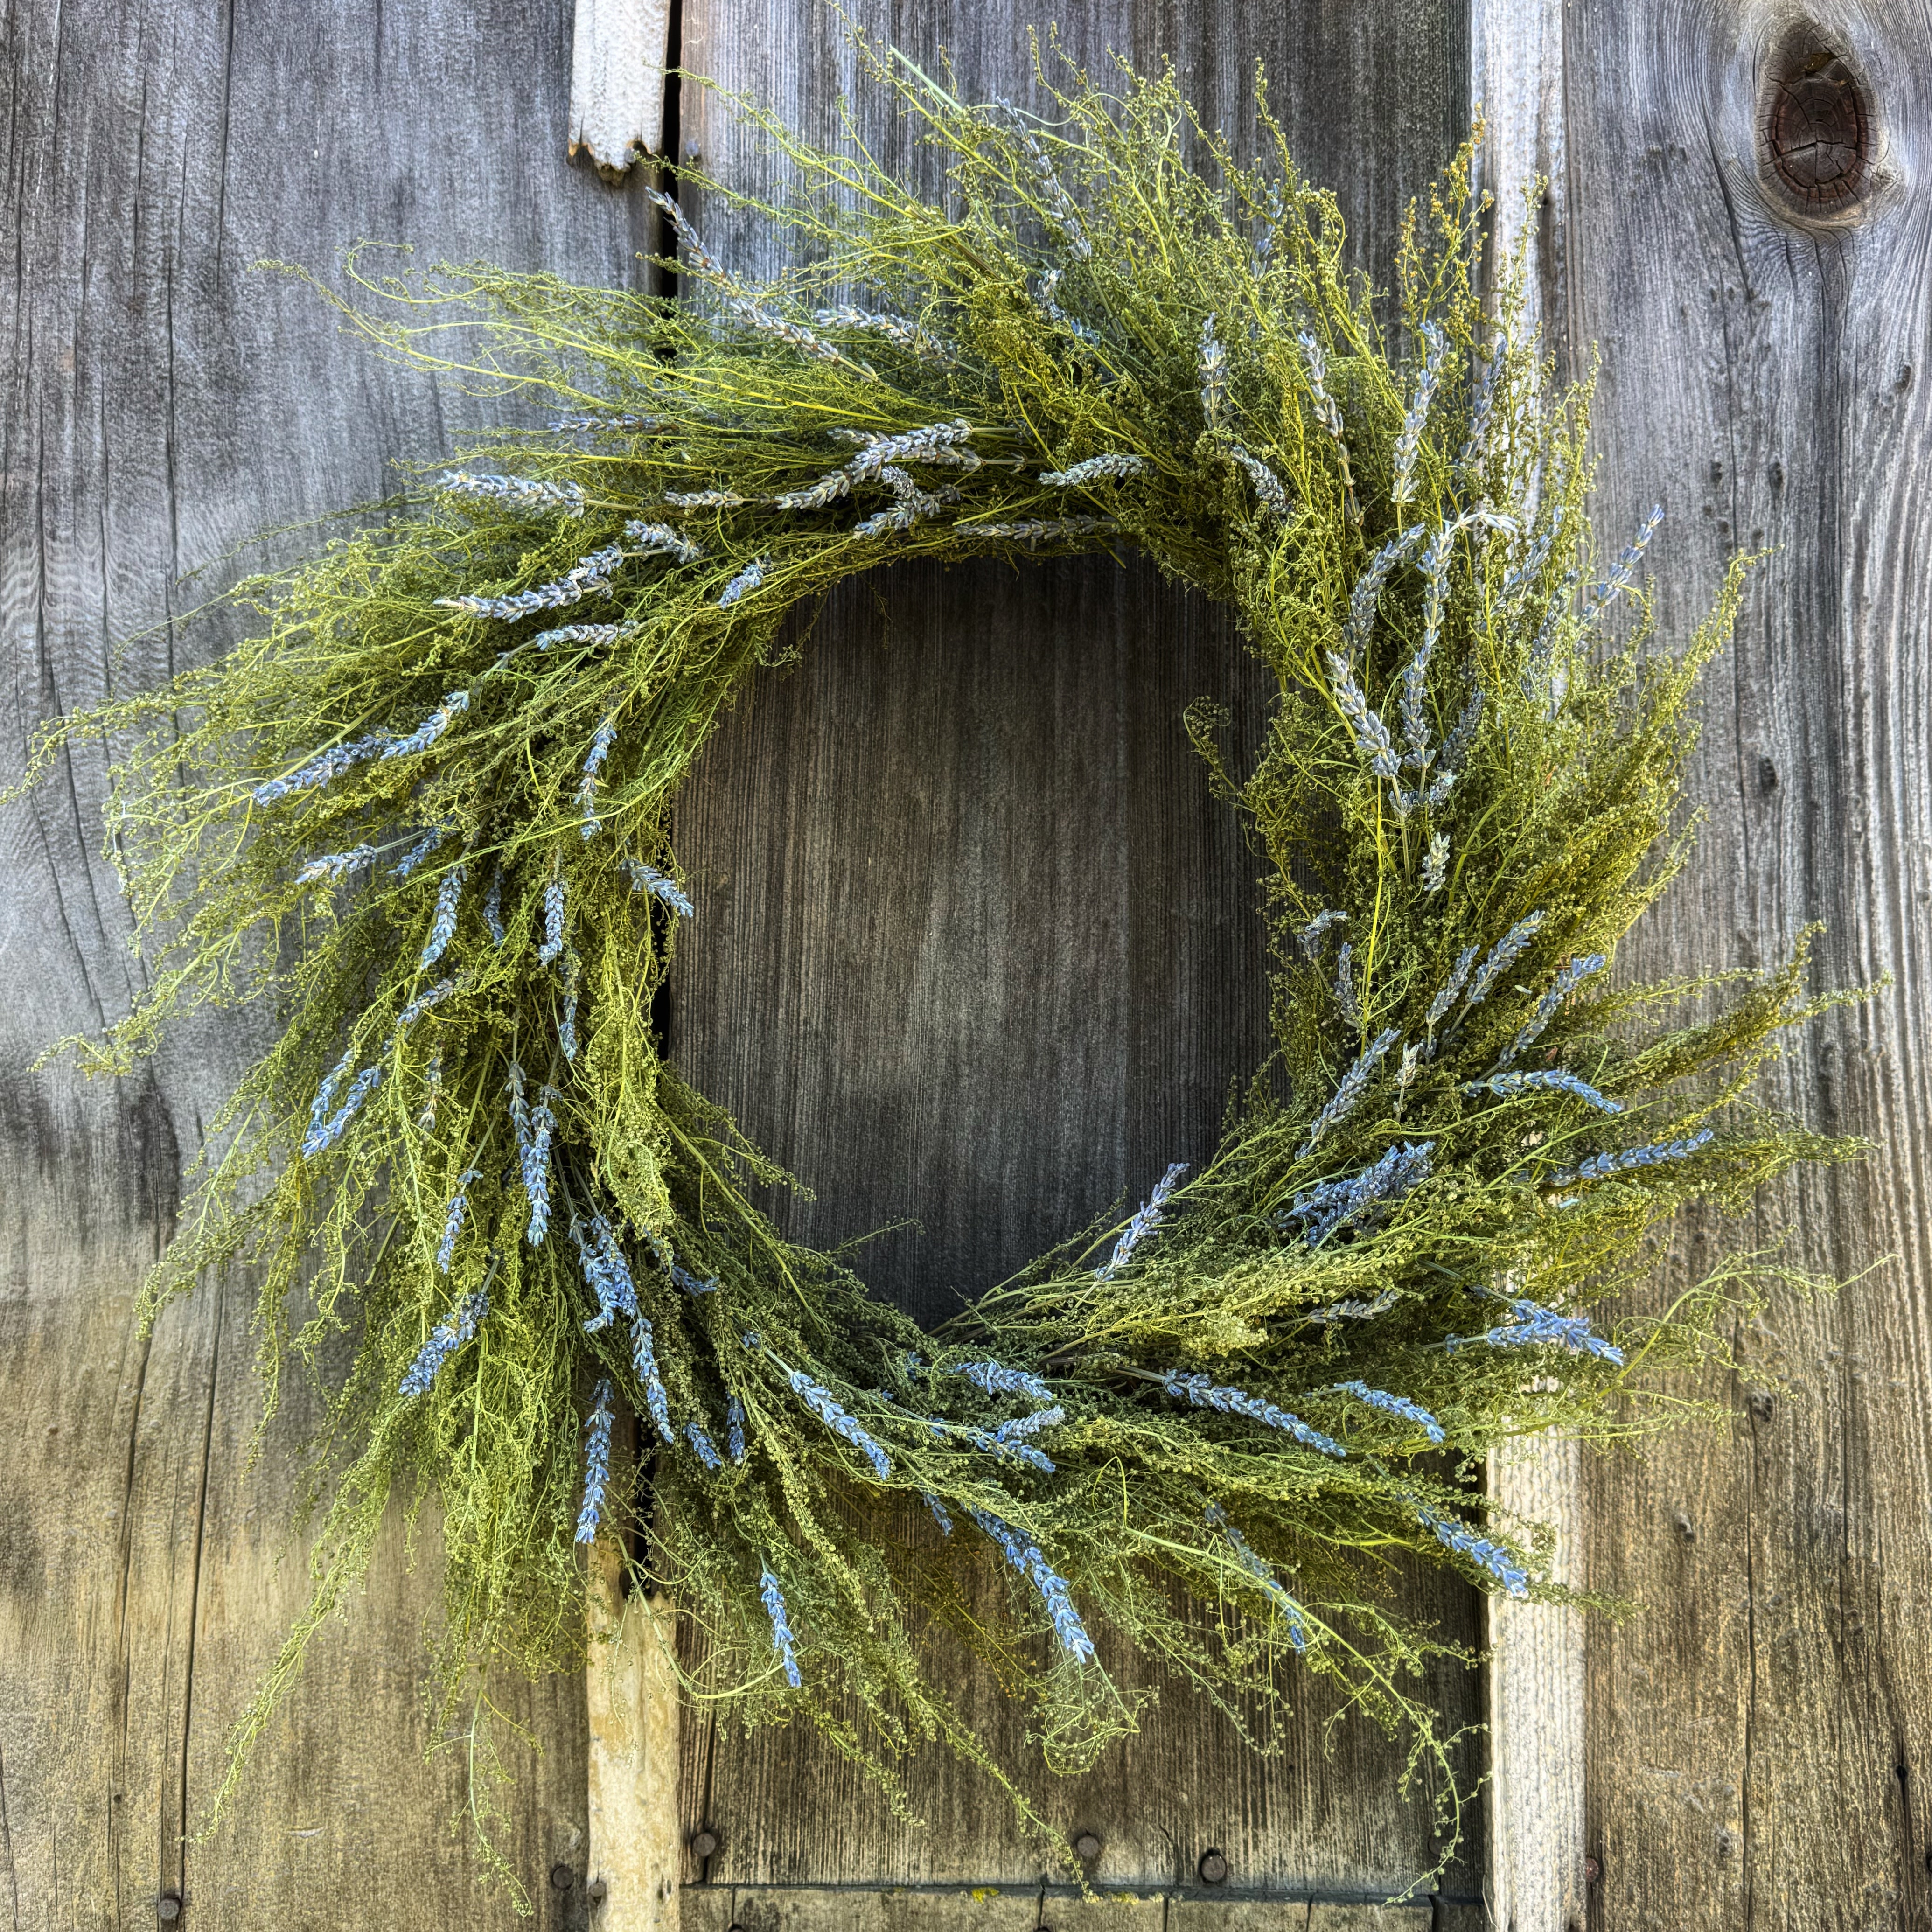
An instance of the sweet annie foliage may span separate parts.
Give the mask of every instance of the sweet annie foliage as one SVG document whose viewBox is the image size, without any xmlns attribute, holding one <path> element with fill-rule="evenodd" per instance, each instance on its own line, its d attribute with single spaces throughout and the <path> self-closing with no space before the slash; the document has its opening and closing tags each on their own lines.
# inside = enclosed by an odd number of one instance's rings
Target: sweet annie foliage
<svg viewBox="0 0 1932 1932">
<path fill-rule="evenodd" d="M 1051 127 L 878 62 L 873 73 L 944 157 L 944 198 L 915 196 L 848 142 L 820 153 L 767 123 L 800 185 L 764 215 L 790 236 L 794 266 L 776 286 L 742 284 L 670 203 L 685 284 L 676 302 L 475 267 L 416 285 L 354 278 L 356 320 L 386 350 L 542 399 L 552 428 L 501 435 L 307 564 L 243 586 L 260 627 L 220 663 L 49 734 L 104 728 L 118 752 L 110 834 L 157 968 L 153 992 L 88 1058 L 121 1070 L 196 1003 L 269 1000 L 284 1025 L 210 1139 L 193 1207 L 148 1288 L 149 1313 L 216 1265 L 244 1262 L 257 1280 L 271 1403 L 284 1360 L 350 1363 L 328 1385 L 315 1598 L 236 1744 L 257 1732 L 313 1629 L 364 1570 L 392 1496 L 434 1495 L 447 1552 L 443 1682 L 581 1655 L 581 1540 L 636 1526 L 614 1404 L 653 1446 L 652 1580 L 704 1633 L 703 1684 L 755 1718 L 805 1714 L 889 1784 L 903 1751 L 938 1737 L 1008 1780 L 952 1698 L 963 1645 L 1019 1696 L 1048 1766 L 1078 1768 L 1133 1719 L 1103 1660 L 1136 1650 L 1200 1695 L 1290 1694 L 1305 1667 L 1448 1766 L 1416 1685 L 1437 1640 L 1393 1607 L 1396 1559 L 1449 1564 L 1484 1588 L 1547 1594 L 1536 1528 L 1501 1520 L 1468 1480 L 1496 1443 L 1526 1430 L 1628 1431 L 1660 1364 L 1700 1350 L 1757 1289 L 1749 1268 L 1722 1268 L 1663 1319 L 1590 1324 L 1680 1202 L 1738 1206 L 1790 1162 L 1838 1150 L 1752 1102 L 1753 1076 L 1803 1004 L 1804 955 L 1743 984 L 1619 987 L 1605 962 L 1674 872 L 1694 686 L 1737 610 L 1738 568 L 1694 637 L 1655 650 L 1639 569 L 1654 520 L 1606 566 L 1586 513 L 1588 388 L 1558 390 L 1508 284 L 1488 312 L 1471 287 L 1478 218 L 1465 158 L 1408 230 L 1390 309 L 1346 271 L 1336 202 L 1298 178 L 1271 122 L 1252 166 L 1192 118 L 1170 80 L 1070 84 Z M 1234 612 L 1279 692 L 1259 762 L 1230 770 L 1206 710 L 1187 721 L 1214 782 L 1251 826 L 1271 926 L 1274 1052 L 1204 1166 L 1170 1174 L 1133 1222 L 1089 1228 L 928 1336 L 828 1257 L 784 1242 L 747 1197 L 773 1170 L 662 1058 L 649 1016 L 692 904 L 668 836 L 677 787 L 723 709 L 788 650 L 787 615 L 842 578 L 904 560 L 1132 548 Z M 1003 1558 L 1004 1624 L 973 1596 Z"/>
</svg>

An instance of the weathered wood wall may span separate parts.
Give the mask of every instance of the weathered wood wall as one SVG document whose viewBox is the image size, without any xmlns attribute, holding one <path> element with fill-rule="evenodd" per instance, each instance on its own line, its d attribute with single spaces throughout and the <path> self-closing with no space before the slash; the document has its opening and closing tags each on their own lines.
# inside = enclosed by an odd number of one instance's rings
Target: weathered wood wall
<svg viewBox="0 0 1932 1932">
<path fill-rule="evenodd" d="M 282 1470 L 310 1420 L 298 1399 L 249 1466 L 257 1401 L 245 1283 L 173 1308 L 144 1345 L 129 1321 L 135 1286 L 172 1225 L 177 1172 L 250 1042 L 230 1024 L 207 1026 L 122 1090 L 27 1068 L 49 1041 L 121 1012 L 137 980 L 111 874 L 98 861 L 102 763 L 90 752 L 0 821 L 0 1314 L 8 1452 L 0 1473 L 0 1925 L 58 1932 L 154 1923 L 160 1893 L 182 1892 L 188 1926 L 476 1928 L 515 1923 L 504 1895 L 478 1872 L 460 1821 L 461 1749 L 426 1763 L 421 1621 L 435 1598 L 433 1565 L 403 1575 L 399 1534 L 370 1596 L 322 1637 L 287 1718 L 264 1739 L 238 1804 L 210 1840 L 188 1844 L 224 1764 L 224 1740 L 302 1600 L 305 1577 Z M 172 627 L 203 587 L 174 581 L 256 535 L 383 492 L 392 459 L 435 453 L 498 407 L 375 362 L 304 288 L 250 266 L 271 254 L 326 269 L 361 235 L 622 282 L 646 238 L 636 190 L 614 193 L 566 160 L 572 27 L 569 0 L 302 6 L 25 0 L 0 27 L 0 172 L 10 266 L 0 281 L 7 386 L 0 399 L 0 648 L 7 694 L 0 768 L 10 778 L 33 722 L 99 697 L 112 653 L 128 645 L 127 676 L 150 682 L 219 644 L 212 630 Z M 586 1812 L 583 1684 L 560 1679 L 512 1698 L 543 1753 L 508 1752 L 521 1778 L 502 1845 L 550 1926 L 580 1922 Z M 247 552 L 244 562 L 315 542 L 311 531 Z M 553 1864 L 576 1873 L 570 1892 L 548 1887 Z"/>
<path fill-rule="evenodd" d="M 1588 1732 L 1590 1846 L 1602 1870 L 1591 1924 L 1610 1930 L 1927 1926 L 1932 1909 L 1932 1247 L 1928 1223 L 1932 1080 L 1925 1032 L 1932 1010 L 1932 208 L 1925 194 L 1932 101 L 1932 15 L 1919 0 L 1817 8 L 1816 38 L 1863 69 L 1880 182 L 1841 227 L 1795 220 L 1766 188 L 1760 162 L 1759 91 L 1796 9 L 1727 0 L 1633 7 L 1582 0 L 1568 9 L 1568 228 L 1562 273 L 1570 342 L 1603 346 L 1601 504 L 1614 532 L 1660 500 L 1668 516 L 1652 555 L 1664 634 L 1682 636 L 1708 598 L 1732 550 L 1767 550 L 1731 657 L 1713 671 L 1694 788 L 1711 814 L 1689 874 L 1620 962 L 1625 973 L 1751 965 L 1773 958 L 1808 920 L 1828 920 L 1814 981 L 1820 988 L 1896 977 L 1871 1005 L 1814 1026 L 1767 1090 L 1822 1127 L 1877 1139 L 1871 1162 L 1775 1190 L 1740 1238 L 1841 1274 L 1882 1264 L 1832 1302 L 1780 1301 L 1762 1327 L 1738 1339 L 1764 1372 L 1711 1384 L 1732 1417 L 1727 1431 L 1678 1436 L 1639 1461 L 1604 1460 L 1588 1473 L 1590 1582 L 1648 1606 L 1627 1624 L 1592 1624 Z M 1678 1246 L 1658 1294 L 1739 1232 L 1703 1222 Z M 1796 1378 L 1790 1399 L 1766 1394 L 1774 1371 Z"/>
<path fill-rule="evenodd" d="M 1264 1050 L 1264 992 L 1252 868 L 1230 812 L 1210 800 L 1180 724 L 1184 706 L 1204 694 L 1232 705 L 1252 746 L 1264 692 L 1222 616 L 1162 584 L 1144 563 L 1093 560 L 890 572 L 833 598 L 798 669 L 771 677 L 726 727 L 680 806 L 678 843 L 705 905 L 682 951 L 671 1023 L 676 1058 L 818 1196 L 780 1212 L 802 1238 L 829 1244 L 913 1216 L 920 1224 L 871 1243 L 859 1264 L 874 1288 L 932 1318 L 1214 1143 L 1228 1090 Z M 1338 190 L 1363 264 L 1388 280 L 1402 208 L 1447 159 L 1468 125 L 1467 27 L 1462 8 L 1444 4 L 1127 6 L 1102 1 L 1058 10 L 1067 55 L 1101 76 L 1112 49 L 1146 70 L 1169 58 L 1207 121 L 1250 141 L 1258 59 L 1304 170 Z M 1288 1724 L 1284 1760 L 1257 1764 L 1226 1726 L 1178 1693 L 1169 1709 L 1085 1778 L 1033 1784 L 1050 1817 L 1103 1840 L 1096 1882 L 1142 1890 L 1157 1924 L 1163 1891 L 1191 1889 L 1208 1910 L 1196 1863 L 1210 1846 L 1227 1854 L 1234 1892 L 1378 1898 L 1433 1862 L 1426 1803 L 1396 1796 L 1401 1755 L 1365 1724 L 1346 1723 L 1324 1750 L 1325 1696 L 1307 1696 Z M 928 1828 L 908 1830 L 854 1772 L 800 1728 L 745 1739 L 721 1719 L 687 1726 L 686 1820 L 718 1834 L 716 1855 L 688 1864 L 698 1926 L 722 1928 L 753 1911 L 856 1912 L 853 1886 L 997 1887 L 1028 1925 L 1046 1874 L 996 1790 L 936 1759 L 913 1768 L 910 1797 Z M 837 97 L 852 94 L 871 152 L 932 184 L 933 162 L 860 77 L 857 60 L 814 0 L 685 0 L 686 63 L 827 137 Z M 932 73 L 949 50 L 962 96 L 1043 106 L 1025 38 L 1037 9 L 1004 0 L 994 5 L 858 6 L 854 17 Z M 769 182 L 769 164 L 717 101 L 686 86 L 680 106 L 682 151 L 734 186 Z M 693 202 L 712 251 L 752 273 L 776 268 L 772 241 L 726 207 Z M 1467 1593 L 1427 1583 L 1420 1599 L 1455 1635 L 1476 1636 Z M 1436 1687 L 1453 1723 L 1478 1718 L 1480 1685 L 1455 1670 Z M 1480 1848 L 1473 1840 L 1446 1888 L 1474 1895 Z M 931 1894 L 917 1924 L 953 1922 Z"/>
</svg>

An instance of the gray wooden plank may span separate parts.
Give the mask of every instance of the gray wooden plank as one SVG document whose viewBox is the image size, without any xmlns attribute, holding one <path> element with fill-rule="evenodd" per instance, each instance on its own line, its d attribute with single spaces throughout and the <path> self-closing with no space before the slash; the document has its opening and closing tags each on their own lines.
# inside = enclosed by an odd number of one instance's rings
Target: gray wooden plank
<svg viewBox="0 0 1932 1932">
<path fill-rule="evenodd" d="M 1932 790 L 1927 785 L 1932 651 L 1922 587 L 1932 567 L 1932 412 L 1924 365 L 1932 327 L 1932 209 L 1910 182 L 1932 85 L 1932 22 L 1922 4 L 1820 11 L 1824 33 L 1864 68 L 1889 188 L 1862 223 L 1809 227 L 1778 212 L 1761 178 L 1756 101 L 1781 14 L 1723 0 L 1631 8 L 1586 0 L 1568 10 L 1572 338 L 1606 352 L 1594 420 L 1604 460 L 1600 496 L 1614 531 L 1660 499 L 1669 518 L 1652 553 L 1665 634 L 1682 635 L 1733 548 L 1768 548 L 1731 658 L 1714 670 L 1694 788 L 1711 814 L 1688 874 L 1623 958 L 1625 972 L 1747 965 L 1772 957 L 1805 920 L 1826 919 L 1817 984 L 1897 979 L 1869 1007 L 1820 1022 L 1767 1084 L 1770 1096 L 1828 1129 L 1871 1134 L 1882 1150 L 1869 1164 L 1772 1190 L 1741 1236 L 1810 1266 L 1849 1274 L 1890 1257 L 1834 1302 L 1780 1304 L 1741 1341 L 1752 1372 L 1702 1385 L 1730 1410 L 1728 1429 L 1677 1437 L 1640 1460 L 1608 1459 L 1588 1472 L 1590 1582 L 1646 1606 L 1635 1620 L 1591 1630 L 1588 1828 L 1604 1876 L 1591 1895 L 1592 1927 L 1723 1928 L 1922 1923 L 1932 1902 L 1926 1741 L 1932 1738 L 1932 1246 L 1927 1219 L 1932 933 Z M 1688 1229 L 1646 1306 L 1692 1276 L 1735 1232 L 1702 1219 Z M 1778 1370 L 1796 1378 L 1792 1400 L 1763 1394 Z"/>
<path fill-rule="evenodd" d="M 303 1550 L 290 1545 L 286 1459 L 314 1420 L 299 1388 L 251 1467 L 256 1402 L 247 1283 L 206 1288 L 140 1343 L 130 1324 L 133 1290 L 172 1226 L 176 1172 L 255 1035 L 231 1016 L 191 1032 L 145 1078 L 118 1090 L 26 1069 L 50 1039 L 121 1012 L 137 979 L 112 879 L 95 859 L 103 767 L 89 751 L 25 804 L 0 812 L 0 1341 L 16 1448 L 0 1483 L 0 1896 L 14 1924 L 81 1928 L 148 1922 L 163 1887 L 184 1889 L 191 1925 L 505 1925 L 517 1922 L 451 1824 L 463 1797 L 461 1752 L 426 1759 L 421 1622 L 436 1594 L 433 1561 L 405 1570 L 399 1533 L 369 1594 L 329 1631 L 226 1823 L 205 1844 L 188 1840 L 221 1769 L 224 1741 L 303 1595 Z M 393 458 L 434 454 L 500 406 L 374 362 L 308 291 L 250 265 L 275 254 L 326 269 L 359 236 L 616 280 L 636 274 L 642 206 L 566 162 L 571 20 L 565 2 L 213 8 L 23 0 L 0 40 L 0 164 L 14 242 L 0 289 L 0 652 L 7 679 L 0 780 L 11 777 L 34 720 L 99 696 L 111 655 L 126 645 L 129 680 L 149 681 L 216 647 L 219 632 L 166 626 L 236 566 L 221 560 L 248 538 L 381 493 Z M 582 1680 L 575 1678 L 504 1694 L 542 1753 L 509 1752 L 519 1783 L 501 1843 L 549 1927 L 580 1921 L 586 1796 Z M 309 531 L 246 553 L 244 564 L 314 542 Z M 557 1863 L 576 1872 L 568 1892 L 546 1883 Z"/>
<path fill-rule="evenodd" d="M 1190 699 L 1220 694 L 1252 743 L 1258 682 L 1220 618 L 1137 567 L 1088 560 L 1017 572 L 996 564 L 894 572 L 834 597 L 796 670 L 767 677 L 725 725 L 680 807 L 680 854 L 704 894 L 705 916 L 681 947 L 671 1034 L 679 1062 L 818 1196 L 778 1210 L 794 1234 L 826 1243 L 915 1216 L 862 1251 L 868 1281 L 928 1318 L 1212 1143 L 1227 1084 L 1254 1065 L 1264 1022 L 1250 868 L 1228 818 L 1209 800 L 1178 724 Z M 1124 6 L 1108 0 L 1062 14 L 1069 52 L 1100 74 L 1112 46 L 1148 68 L 1168 56 L 1207 117 L 1240 136 L 1260 58 L 1304 168 L 1338 188 L 1365 263 L 1386 275 L 1403 199 L 1424 185 L 1467 124 L 1466 29 L 1460 8 L 1422 4 Z M 1243 1881 L 1391 1890 L 1431 1862 L 1425 1804 L 1396 1797 L 1400 1755 L 1351 1720 L 1324 1751 L 1327 1694 L 1295 1683 L 1276 1761 L 1258 1762 L 1184 1693 L 1086 1778 L 1040 1784 L 1048 1816 L 1106 1839 L 1096 1883 L 1138 1888 L 1180 1883 L 1210 1844 L 1224 1848 Z M 687 1728 L 685 1816 L 721 1832 L 706 1883 L 1021 1882 L 1040 1875 L 1040 1856 L 980 1780 L 931 1757 L 909 1768 L 915 1831 L 800 1726 L 746 1740 L 722 1724 Z M 856 62 L 815 4 L 687 0 L 685 61 L 818 134 Z M 856 7 L 854 17 L 932 72 L 946 48 L 965 92 L 1036 100 L 1018 0 L 988 6 Z M 716 101 L 684 88 L 680 148 L 736 187 L 760 184 L 768 165 Z M 738 211 L 695 202 L 709 247 L 753 275 L 773 268 L 770 241 Z M 860 94 L 868 146 L 915 175 L 932 161 Z M 1462 1641 L 1477 1634 L 1468 1592 L 1430 1583 L 1418 1599 Z M 1476 1686 L 1456 1672 L 1431 1686 L 1453 1724 L 1476 1717 Z M 968 1678 L 962 1689 L 974 1709 L 992 1711 L 991 1687 Z"/>
</svg>

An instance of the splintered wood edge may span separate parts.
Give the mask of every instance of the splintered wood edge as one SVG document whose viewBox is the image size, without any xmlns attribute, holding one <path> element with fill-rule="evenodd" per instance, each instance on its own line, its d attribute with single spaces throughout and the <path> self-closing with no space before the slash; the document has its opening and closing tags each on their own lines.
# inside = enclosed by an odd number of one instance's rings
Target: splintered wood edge
<svg viewBox="0 0 1932 1932">
<path fill-rule="evenodd" d="M 569 118 L 569 148 L 572 158 L 586 152 L 606 178 L 620 177 L 640 158 L 660 152 L 671 0 L 576 0 Z"/>
<path fill-rule="evenodd" d="M 1490 1908 L 1492 1924 L 1510 1932 L 1566 1932 L 1586 1922 L 1584 1800 L 1586 1663 L 1582 1613 L 1571 1609 L 1489 1599 L 1490 1783 L 1486 1787 Z M 1527 238 L 1525 330 L 1542 329 L 1562 368 L 1568 362 L 1567 148 L 1564 134 L 1563 0 L 1471 0 L 1471 106 L 1485 123 L 1476 177 L 1494 200 L 1487 269 L 1492 278 Z M 1581 1586 L 1581 1471 L 1576 1444 L 1532 1437 L 1491 1454 L 1487 1470 L 1489 1492 L 1505 1511 L 1550 1525 L 1557 1533 L 1554 1580 Z M 1540 182 L 1544 197 L 1540 209 L 1533 194 Z"/>
<path fill-rule="evenodd" d="M 605 1888 L 597 1922 L 600 1932 L 676 1932 L 682 1852 L 677 1808 L 681 1716 L 675 1676 L 667 1650 L 671 1639 L 670 1606 L 662 1599 L 625 1593 L 620 1556 L 604 1538 L 591 1548 L 588 1584 L 590 1657 L 585 1672 L 589 1735 L 589 1882 Z"/>
</svg>

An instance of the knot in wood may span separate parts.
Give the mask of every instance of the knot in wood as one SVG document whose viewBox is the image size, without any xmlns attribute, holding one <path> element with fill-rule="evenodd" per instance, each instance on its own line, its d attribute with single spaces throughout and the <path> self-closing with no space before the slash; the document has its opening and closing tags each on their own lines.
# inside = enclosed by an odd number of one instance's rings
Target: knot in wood
<svg viewBox="0 0 1932 1932">
<path fill-rule="evenodd" d="M 1780 183 L 1808 212 L 1822 214 L 1840 211 L 1857 200 L 1864 188 L 1871 158 L 1870 119 L 1862 86 L 1846 61 L 1834 51 L 1808 40 L 1781 50 L 1769 102 L 1765 136 L 1769 160 Z"/>
</svg>

